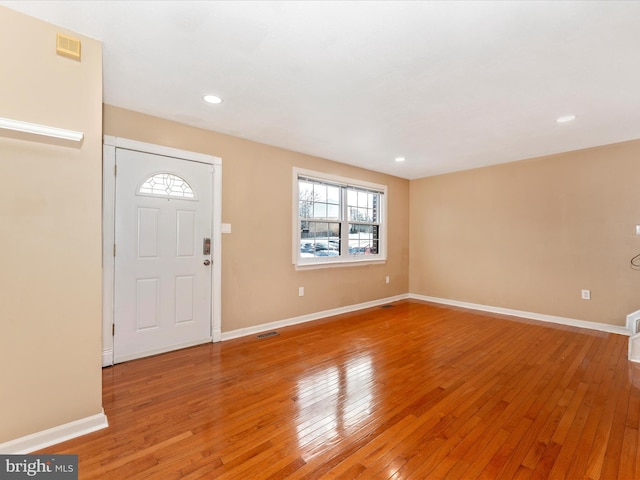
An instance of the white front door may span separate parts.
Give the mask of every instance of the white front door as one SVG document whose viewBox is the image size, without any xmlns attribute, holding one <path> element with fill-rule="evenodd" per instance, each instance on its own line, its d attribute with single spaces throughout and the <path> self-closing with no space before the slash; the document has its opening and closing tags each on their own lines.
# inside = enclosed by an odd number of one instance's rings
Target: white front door
<svg viewBox="0 0 640 480">
<path fill-rule="evenodd" d="M 211 255 L 207 250 L 212 234 L 212 165 L 160 155 L 116 148 L 115 247 L 114 312 L 114 363 L 207 342 L 212 340 L 211 315 L 212 274 Z"/>
</svg>

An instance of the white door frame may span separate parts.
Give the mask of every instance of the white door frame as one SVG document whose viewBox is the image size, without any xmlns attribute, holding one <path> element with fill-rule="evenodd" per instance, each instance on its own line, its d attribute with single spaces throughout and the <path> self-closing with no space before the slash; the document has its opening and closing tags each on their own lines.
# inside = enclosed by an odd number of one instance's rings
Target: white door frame
<svg viewBox="0 0 640 480">
<path fill-rule="evenodd" d="M 221 342 L 221 243 L 222 159 L 214 156 L 131 140 L 119 137 L 105 136 L 103 142 L 103 241 L 102 252 L 103 274 L 102 339 L 102 366 L 113 365 L 114 289 L 114 274 L 115 262 L 113 253 L 115 241 L 115 170 L 116 148 L 121 148 L 209 164 L 213 167 L 212 246 L 212 273 L 211 317 L 213 342 Z"/>
</svg>

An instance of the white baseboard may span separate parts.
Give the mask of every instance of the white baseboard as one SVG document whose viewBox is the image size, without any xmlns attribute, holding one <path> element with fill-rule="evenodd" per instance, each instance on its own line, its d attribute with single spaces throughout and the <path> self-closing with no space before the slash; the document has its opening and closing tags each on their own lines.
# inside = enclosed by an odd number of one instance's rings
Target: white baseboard
<svg viewBox="0 0 640 480">
<path fill-rule="evenodd" d="M 106 349 L 102 351 L 102 367 L 112 366 L 113 364 L 113 349 Z"/>
<path fill-rule="evenodd" d="M 312 321 L 336 315 L 344 314 L 393 302 L 409 298 L 408 294 L 404 294 L 354 305 L 346 306 L 282 320 L 250 327 L 243 328 L 222 333 L 221 337 L 222 341 L 228 340 L 256 334 L 267 331 Z"/>
<path fill-rule="evenodd" d="M 510 309 L 466 302 L 414 294 L 409 294 L 408 298 L 447 305 L 494 313 L 519 317 L 546 322 L 576 327 L 629 336 L 630 332 L 626 327 L 569 318 Z"/>
<path fill-rule="evenodd" d="M 103 410 L 101 413 L 77 420 L 45 430 L 9 441 L 0 444 L 0 454 L 27 454 L 47 447 L 56 444 L 108 427 L 108 422 Z"/>
</svg>

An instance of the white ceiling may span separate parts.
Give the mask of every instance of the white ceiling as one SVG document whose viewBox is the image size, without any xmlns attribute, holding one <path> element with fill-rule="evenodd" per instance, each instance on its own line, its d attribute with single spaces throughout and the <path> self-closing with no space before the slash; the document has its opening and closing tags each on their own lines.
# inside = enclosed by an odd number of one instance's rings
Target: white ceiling
<svg viewBox="0 0 640 480">
<path fill-rule="evenodd" d="M 1 4 L 103 41 L 105 103 L 248 139 L 411 179 L 443 173 L 640 138 L 640 2 L 589 1 L 469 2 L 335 1 L 233 2 L 179 1 L 0 1 Z M 205 104 L 201 97 L 211 92 L 225 99 L 219 106 Z M 574 122 L 559 125 L 555 118 L 570 113 L 578 116 Z M 403 165 L 393 162 L 396 156 L 407 157 Z"/>
</svg>

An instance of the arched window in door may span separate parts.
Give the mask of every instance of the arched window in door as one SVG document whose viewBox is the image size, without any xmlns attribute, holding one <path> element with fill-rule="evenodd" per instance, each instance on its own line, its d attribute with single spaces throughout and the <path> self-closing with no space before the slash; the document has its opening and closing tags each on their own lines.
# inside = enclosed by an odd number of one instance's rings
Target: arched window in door
<svg viewBox="0 0 640 480">
<path fill-rule="evenodd" d="M 152 175 L 140 184 L 137 193 L 139 195 L 177 198 L 191 200 L 196 200 L 197 196 L 195 192 L 188 182 L 180 176 L 166 172 L 163 172 Z"/>
</svg>

